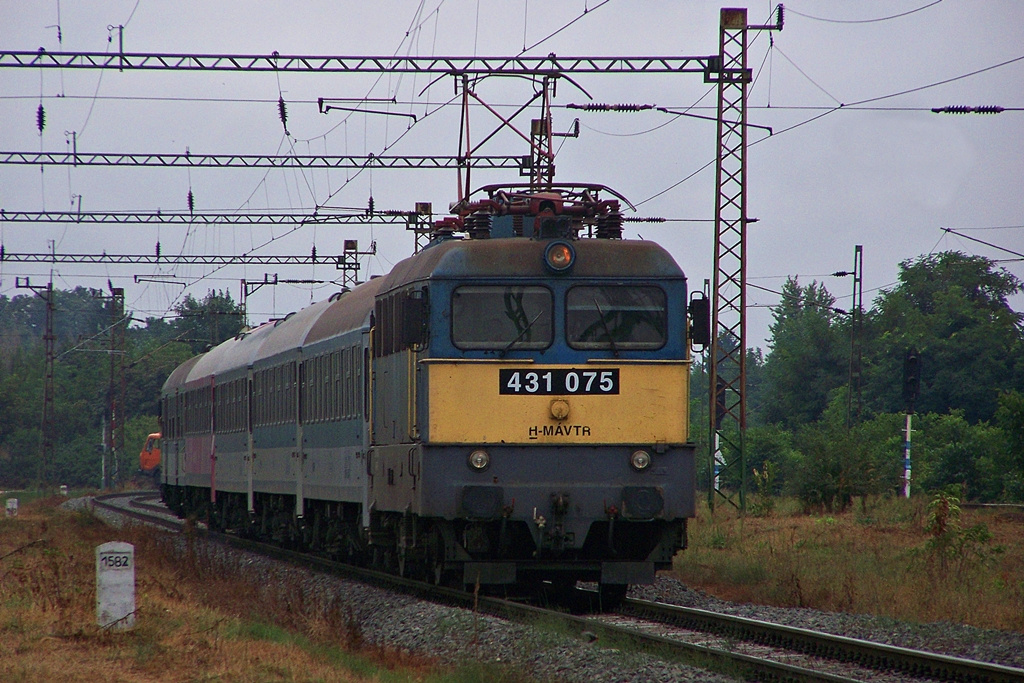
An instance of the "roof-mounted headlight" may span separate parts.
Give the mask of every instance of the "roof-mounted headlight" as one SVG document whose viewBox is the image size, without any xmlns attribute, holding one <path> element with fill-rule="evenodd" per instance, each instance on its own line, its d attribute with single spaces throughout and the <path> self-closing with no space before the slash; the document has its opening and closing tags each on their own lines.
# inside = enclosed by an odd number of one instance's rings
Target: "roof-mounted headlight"
<svg viewBox="0 0 1024 683">
<path fill-rule="evenodd" d="M 575 251 L 570 243 L 559 240 L 550 243 L 546 248 L 544 254 L 545 265 L 554 272 L 564 272 L 571 268 L 574 263 L 575 257 Z"/>
</svg>

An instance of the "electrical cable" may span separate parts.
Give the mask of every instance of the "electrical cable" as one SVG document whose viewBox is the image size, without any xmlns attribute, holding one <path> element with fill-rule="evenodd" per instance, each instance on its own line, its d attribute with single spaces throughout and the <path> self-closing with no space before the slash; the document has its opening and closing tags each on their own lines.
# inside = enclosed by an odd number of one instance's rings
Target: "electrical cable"
<svg viewBox="0 0 1024 683">
<path fill-rule="evenodd" d="M 786 5 L 786 12 L 813 20 L 829 23 L 846 24 L 860 24 L 881 22 L 910 15 L 938 4 L 943 0 L 935 0 L 928 4 L 906 12 L 888 16 L 870 19 L 858 20 L 841 20 L 818 17 L 802 13 L 792 9 L 790 5 Z"/>
<path fill-rule="evenodd" d="M 811 83 L 831 99 L 838 105 L 842 104 L 840 100 L 834 96 L 812 78 L 777 46 L 772 45 L 775 51 L 776 51 L 787 61 L 802 75 Z"/>
<path fill-rule="evenodd" d="M 837 111 L 868 103 L 879 101 L 927 89 L 959 80 L 1024 60 L 1024 55 L 1018 57 L 987 67 L 954 77 L 925 85 L 889 94 L 857 101 L 849 104 L 842 103 L 817 115 L 793 125 L 774 132 L 773 135 L 765 137 L 750 143 L 749 148 L 767 140 L 777 138 L 782 134 L 806 125 Z M 681 180 L 646 199 L 635 203 L 635 206 L 639 206 L 666 193 L 693 177 L 698 173 L 717 161 L 713 159 Z"/>
<path fill-rule="evenodd" d="M 976 75 L 1018 62 L 1024 59 L 1024 54 L 997 64 L 954 77 L 946 79 L 925 85 L 882 96 L 861 100 L 846 104 L 840 105 L 843 107 L 850 107 L 891 98 L 935 87 Z"/>
<path fill-rule="evenodd" d="M 515 56 L 520 56 L 539 45 L 548 41 L 567 29 L 588 14 L 599 9 L 610 2 L 612 0 L 606 0 L 596 5 L 591 9 L 587 9 L 585 4 L 583 13 L 573 19 L 569 23 L 533 44 L 528 47 L 524 47 L 520 53 Z"/>
</svg>

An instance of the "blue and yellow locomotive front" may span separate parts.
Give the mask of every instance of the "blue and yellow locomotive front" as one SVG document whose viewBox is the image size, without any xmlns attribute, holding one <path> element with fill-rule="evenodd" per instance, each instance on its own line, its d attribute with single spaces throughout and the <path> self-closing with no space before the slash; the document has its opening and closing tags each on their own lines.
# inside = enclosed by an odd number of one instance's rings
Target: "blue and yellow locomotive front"
<svg viewBox="0 0 1024 683">
<path fill-rule="evenodd" d="M 369 477 L 370 541 L 403 548 L 455 582 L 491 584 L 589 580 L 610 586 L 652 582 L 656 569 L 670 567 L 673 555 L 685 546 L 686 520 L 695 514 L 695 450 L 688 433 L 689 360 L 685 276 L 666 250 L 648 241 L 503 238 L 443 241 L 397 266 L 381 285 L 375 308 L 372 345 Z"/>
</svg>

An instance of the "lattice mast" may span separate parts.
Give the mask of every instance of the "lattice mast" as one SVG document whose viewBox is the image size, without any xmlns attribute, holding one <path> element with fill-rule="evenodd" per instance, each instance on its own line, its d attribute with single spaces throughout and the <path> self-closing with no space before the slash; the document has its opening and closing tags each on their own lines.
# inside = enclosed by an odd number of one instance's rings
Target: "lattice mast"
<svg viewBox="0 0 1024 683">
<path fill-rule="evenodd" d="M 44 386 L 41 422 L 41 442 L 40 457 L 37 469 L 37 476 L 40 485 L 44 490 L 52 486 L 54 453 L 55 405 L 54 376 L 55 348 L 54 318 L 55 314 L 55 305 L 52 275 L 46 287 L 32 285 L 29 278 L 16 278 L 16 288 L 31 290 L 45 302 L 44 351 Z"/>
<path fill-rule="evenodd" d="M 551 102 L 556 82 L 554 77 L 544 76 L 542 84 L 541 117 L 531 120 L 531 166 L 530 185 L 533 190 L 551 189 L 555 174 L 554 159 Z"/>
<path fill-rule="evenodd" d="M 111 322 L 109 332 L 109 369 L 108 402 L 109 418 L 108 445 L 111 456 L 111 484 L 116 486 L 124 482 L 127 477 L 127 473 L 122 466 L 127 467 L 127 463 L 123 463 L 125 442 L 126 404 L 125 396 L 126 392 L 125 364 L 127 323 L 124 310 L 124 288 L 114 286 L 108 281 Z"/>
<path fill-rule="evenodd" d="M 708 80 L 718 84 L 715 238 L 709 389 L 709 448 L 711 452 L 709 506 L 713 509 L 718 497 L 744 510 L 748 476 L 745 455 L 746 406 L 746 225 L 751 221 L 747 215 L 746 177 L 747 173 L 746 116 L 747 91 L 752 72 L 746 67 L 747 30 L 782 30 L 783 16 L 780 4 L 776 24 L 748 26 L 746 8 L 722 8 L 720 16 L 720 48 L 717 67 L 709 69 Z"/>
<path fill-rule="evenodd" d="M 848 397 L 848 427 L 852 427 L 860 421 L 862 403 L 861 381 L 862 377 L 862 340 L 863 318 L 863 245 L 855 245 L 853 277 L 853 296 L 850 313 L 851 327 L 851 348 Z"/>
</svg>

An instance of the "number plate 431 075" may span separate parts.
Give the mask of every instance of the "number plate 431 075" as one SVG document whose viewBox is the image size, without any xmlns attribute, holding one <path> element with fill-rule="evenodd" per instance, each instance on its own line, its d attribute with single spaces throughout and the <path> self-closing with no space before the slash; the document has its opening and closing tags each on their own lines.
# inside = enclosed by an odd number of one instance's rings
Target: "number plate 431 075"
<svg viewBox="0 0 1024 683">
<path fill-rule="evenodd" d="M 606 395 L 619 394 L 619 368 L 594 370 L 586 369 L 553 369 L 544 371 L 513 369 L 499 369 L 499 393 L 517 395 L 591 395 L 595 394 Z"/>
</svg>

